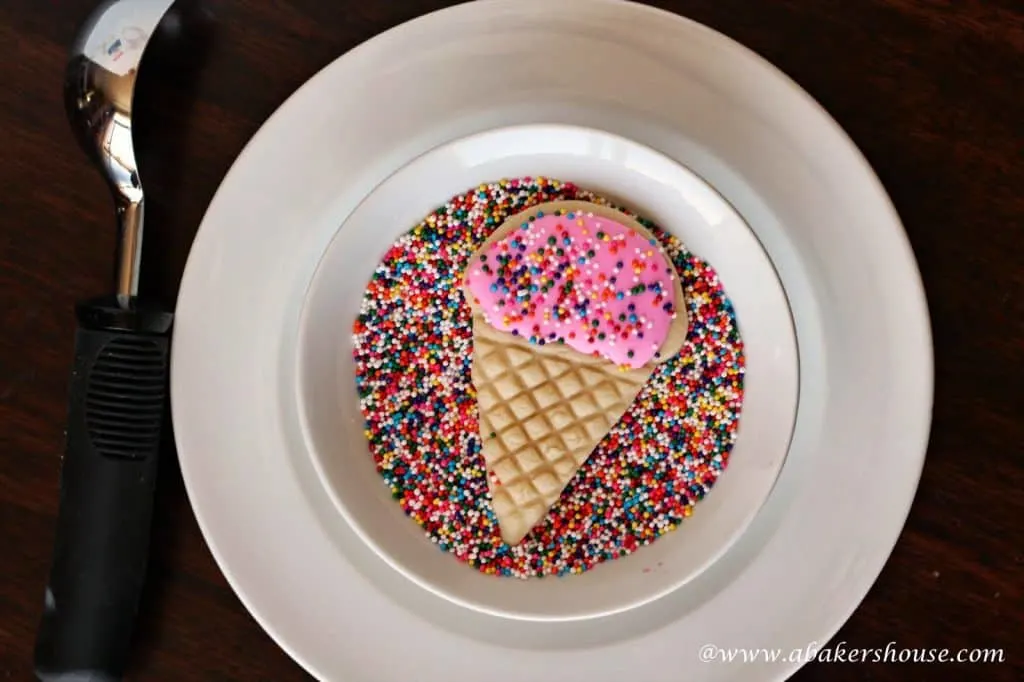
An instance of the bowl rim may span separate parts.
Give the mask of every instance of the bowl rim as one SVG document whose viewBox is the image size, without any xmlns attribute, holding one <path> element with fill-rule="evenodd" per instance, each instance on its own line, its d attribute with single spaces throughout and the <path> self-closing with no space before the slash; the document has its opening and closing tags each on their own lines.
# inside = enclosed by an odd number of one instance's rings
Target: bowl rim
<svg viewBox="0 0 1024 682">
<path fill-rule="evenodd" d="M 534 622 L 571 622 L 605 617 L 638 608 L 660 599 L 681 588 L 712 566 L 747 530 L 770 495 L 784 467 L 799 411 L 799 341 L 786 294 L 774 262 L 740 212 L 713 186 L 692 169 L 649 146 L 624 136 L 593 126 L 559 123 L 527 123 L 501 126 L 475 132 L 439 144 L 412 158 L 381 181 L 354 206 L 318 257 L 309 285 L 302 299 L 298 322 L 295 395 L 305 450 L 327 495 L 340 515 L 362 542 L 389 567 L 417 586 L 461 607 L 496 617 Z M 777 359 L 779 364 L 792 364 L 793 396 L 786 396 L 784 387 L 779 390 L 780 400 L 791 399 L 784 451 L 772 468 L 768 484 L 758 487 L 755 498 L 745 498 L 746 512 L 743 518 L 728 528 L 723 537 L 696 567 L 646 594 L 595 608 L 565 613 L 542 612 L 521 608 L 502 608 L 482 600 L 465 596 L 430 579 L 388 550 L 360 517 L 365 513 L 354 510 L 333 482 L 313 433 L 306 384 L 312 372 L 305 368 L 310 359 L 306 350 L 314 316 L 312 300 L 318 296 L 331 253 L 342 248 L 349 236 L 350 224 L 367 204 L 373 202 L 377 193 L 440 156 L 460 149 L 483 147 L 495 139 L 537 136 L 548 138 L 553 135 L 569 138 L 593 137 L 629 149 L 662 165 L 722 208 L 736 224 L 740 225 L 765 266 L 779 292 L 785 315 L 789 356 Z M 635 553 L 594 567 L 583 575 L 564 576 L 565 580 L 576 582 L 609 564 L 637 560 Z M 682 536 L 681 529 L 693 520 L 687 519 L 678 529 L 654 540 L 662 543 Z M 453 557 L 446 557 L 455 570 L 466 571 L 467 567 Z M 718 476 L 738 475 L 731 464 Z M 466 190 L 482 182 L 492 182 L 499 178 L 490 178 L 468 185 Z M 410 225 L 397 233 L 396 240 L 409 231 Z M 401 521 L 411 525 L 413 521 L 404 515 Z M 450 197 L 438 196 L 438 205 Z M 352 388 L 341 382 L 340 391 Z M 746 403 L 739 419 L 742 425 Z M 581 186 L 571 179 L 557 178 Z M 381 483 L 380 475 L 375 471 L 373 475 Z M 342 362 L 352 362 L 347 354 Z M 371 453 L 366 451 L 367 460 L 372 460 Z M 708 262 L 718 272 L 716 263 Z"/>
</svg>

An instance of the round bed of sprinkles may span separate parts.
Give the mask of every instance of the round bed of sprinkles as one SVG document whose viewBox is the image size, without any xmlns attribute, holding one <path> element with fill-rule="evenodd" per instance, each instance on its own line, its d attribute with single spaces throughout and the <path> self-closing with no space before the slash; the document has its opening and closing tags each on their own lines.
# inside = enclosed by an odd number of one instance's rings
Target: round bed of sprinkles
<svg viewBox="0 0 1024 682">
<path fill-rule="evenodd" d="M 461 291 L 462 275 L 474 250 L 508 217 L 544 201 L 580 200 L 609 205 L 604 199 L 571 184 L 543 178 L 522 178 L 483 185 L 451 199 L 394 243 L 372 275 L 353 331 L 356 378 L 368 441 L 379 472 L 406 514 L 423 527 L 432 542 L 484 573 L 523 578 L 580 573 L 604 561 L 627 555 L 677 527 L 709 490 L 726 465 L 736 434 L 743 396 L 744 354 L 734 311 L 713 269 L 655 226 L 640 220 L 657 236 L 681 278 L 691 324 L 687 340 L 678 356 L 660 365 L 626 413 L 583 466 L 544 521 L 514 548 L 502 542 L 493 512 L 480 448 L 476 399 L 470 378 L 472 345 L 470 311 Z"/>
</svg>

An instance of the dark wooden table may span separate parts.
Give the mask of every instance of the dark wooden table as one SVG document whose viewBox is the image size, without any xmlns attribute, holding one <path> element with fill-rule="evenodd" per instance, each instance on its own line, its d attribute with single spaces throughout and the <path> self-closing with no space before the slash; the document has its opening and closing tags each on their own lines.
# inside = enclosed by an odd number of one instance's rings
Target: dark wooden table
<svg viewBox="0 0 1024 682">
<path fill-rule="evenodd" d="M 937 361 L 935 418 L 927 464 L 908 525 L 887 567 L 865 601 L 835 639 L 856 647 L 1003 647 L 1008 662 L 989 666 L 809 665 L 796 680 L 1024 680 L 1024 532 L 1024 409 L 1024 0 L 661 0 L 658 4 L 715 27 L 768 57 L 822 102 L 867 154 L 902 215 L 918 258 L 931 305 Z M 96 0 L 4 0 L 0 5 L 0 415 L 0 679 L 30 680 L 31 651 L 50 557 L 73 327 L 73 301 L 109 290 L 114 230 L 109 197 L 70 135 L 63 113 L 60 88 L 67 45 Z M 142 171 L 149 194 L 143 289 L 172 304 L 190 241 L 221 178 L 246 141 L 281 102 L 308 77 L 352 46 L 402 21 L 448 4 L 443 0 L 207 0 L 204 13 L 189 12 L 191 48 L 143 70 L 141 103 Z M 161 474 L 150 581 L 142 608 L 132 680 L 308 680 L 242 608 L 214 563 L 191 513 L 171 446 Z"/>
</svg>

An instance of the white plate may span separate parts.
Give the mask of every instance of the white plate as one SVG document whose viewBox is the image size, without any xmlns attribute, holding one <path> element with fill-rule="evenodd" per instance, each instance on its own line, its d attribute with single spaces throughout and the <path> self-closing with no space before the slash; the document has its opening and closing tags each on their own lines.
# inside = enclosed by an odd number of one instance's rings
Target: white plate
<svg viewBox="0 0 1024 682">
<path fill-rule="evenodd" d="M 307 295 L 300 324 L 297 400 L 308 450 L 332 500 L 362 538 L 390 564 L 413 581 L 457 603 L 495 615 L 536 620 L 571 620 L 612 614 L 647 603 L 684 584 L 720 556 L 748 525 L 768 496 L 785 459 L 796 414 L 798 378 L 796 340 L 787 301 L 771 263 L 751 231 L 730 205 L 695 175 L 659 153 L 618 136 L 577 126 L 530 125 L 505 128 L 475 135 L 438 147 L 414 160 L 376 187 L 345 221 L 322 258 Z M 613 561 L 570 579 L 524 581 L 494 578 L 467 568 L 429 542 L 420 528 L 405 516 L 376 471 L 367 448 L 355 385 L 351 335 L 364 290 L 379 260 L 391 243 L 449 198 L 488 181 L 538 175 L 567 180 L 626 205 L 682 239 L 689 249 L 714 267 L 735 308 L 744 344 L 746 373 L 739 434 L 726 471 L 679 529 L 629 557 Z"/>
<path fill-rule="evenodd" d="M 644 681 L 781 679 L 803 661 L 786 656 L 771 664 L 701 663 L 702 645 L 795 649 L 828 639 L 853 611 L 880 571 L 901 529 L 918 482 L 929 428 L 932 390 L 931 342 L 923 290 L 898 218 L 871 169 L 835 123 L 799 88 L 753 54 L 711 30 L 654 9 L 606 0 L 500 0 L 463 5 L 410 22 L 364 44 L 311 79 L 268 121 L 237 161 L 211 204 L 190 256 L 179 297 L 172 365 L 172 403 L 182 469 L 194 509 L 214 555 L 243 602 L 280 645 L 319 678 L 343 681 L 530 679 L 538 672 L 569 682 L 631 675 Z M 477 132 L 526 123 L 565 123 L 605 130 L 647 145 L 692 168 L 737 208 L 773 260 L 793 311 L 800 356 L 800 405 L 789 455 L 771 495 L 747 531 L 712 567 L 672 594 L 638 609 L 584 622 L 540 623 L 494 618 L 452 604 L 391 572 L 339 517 L 304 446 L 295 393 L 298 315 L 317 263 L 339 227 L 362 199 L 394 171 L 433 147 Z"/>
</svg>

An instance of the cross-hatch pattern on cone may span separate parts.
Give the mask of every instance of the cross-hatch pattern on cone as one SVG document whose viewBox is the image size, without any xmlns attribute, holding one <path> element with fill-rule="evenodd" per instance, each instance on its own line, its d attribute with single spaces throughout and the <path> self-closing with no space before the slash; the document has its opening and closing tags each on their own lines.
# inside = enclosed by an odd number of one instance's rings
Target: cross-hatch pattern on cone
<svg viewBox="0 0 1024 682">
<path fill-rule="evenodd" d="M 511 544 L 517 544 L 546 514 L 587 458 L 632 403 L 653 370 L 648 367 L 625 371 L 601 358 L 587 356 L 558 345 L 534 346 L 519 337 L 493 329 L 480 315 L 473 316 L 474 359 L 472 369 L 480 411 L 483 456 L 487 467 L 497 480 L 492 480 L 491 490 L 496 514 L 501 520 L 502 539 Z"/>
</svg>

